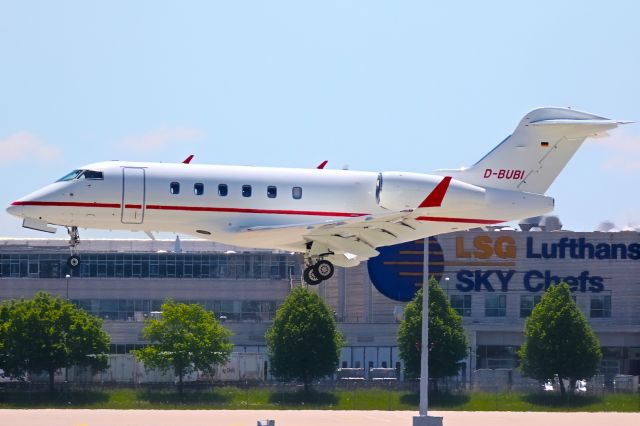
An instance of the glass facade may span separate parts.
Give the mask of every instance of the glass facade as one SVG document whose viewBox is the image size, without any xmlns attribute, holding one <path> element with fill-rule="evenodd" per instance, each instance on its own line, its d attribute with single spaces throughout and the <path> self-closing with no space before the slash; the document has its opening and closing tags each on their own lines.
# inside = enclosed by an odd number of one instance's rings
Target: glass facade
<svg viewBox="0 0 640 426">
<path fill-rule="evenodd" d="M 148 345 L 144 344 L 110 344 L 110 349 L 109 353 L 112 354 L 127 354 L 131 352 L 133 350 L 137 350 L 142 349 L 146 346 Z"/>
<path fill-rule="evenodd" d="M 91 314 L 107 320 L 130 321 L 141 321 L 150 316 L 152 312 L 159 312 L 164 301 L 159 299 L 72 299 L 73 303 Z M 207 310 L 214 313 L 217 318 L 223 321 L 246 321 L 257 322 L 273 320 L 276 310 L 279 305 L 276 301 L 252 300 L 175 300 L 178 302 L 199 304 Z"/>
<path fill-rule="evenodd" d="M 0 253 L 0 278 L 64 278 L 66 274 L 80 278 L 187 278 L 210 279 L 288 279 L 292 276 L 299 275 L 299 257 L 286 254 L 260 253 L 211 254 L 207 253 L 81 253 L 82 262 L 79 268 L 72 270 L 66 265 L 68 253 L 39 253 Z"/>
</svg>

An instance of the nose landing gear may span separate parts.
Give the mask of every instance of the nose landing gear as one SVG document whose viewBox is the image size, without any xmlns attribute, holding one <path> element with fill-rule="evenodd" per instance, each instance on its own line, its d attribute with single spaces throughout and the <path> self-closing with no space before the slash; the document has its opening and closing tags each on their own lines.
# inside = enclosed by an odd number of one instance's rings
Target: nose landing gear
<svg viewBox="0 0 640 426">
<path fill-rule="evenodd" d="M 69 245 L 71 254 L 67 261 L 68 268 L 74 269 L 80 266 L 81 262 L 78 252 L 77 246 L 80 242 L 79 233 L 77 227 L 73 226 L 71 227 L 67 227 L 69 238 Z"/>
<path fill-rule="evenodd" d="M 303 273 L 303 277 L 305 282 L 310 285 L 319 285 L 322 281 L 330 279 L 333 275 L 335 270 L 334 265 L 330 262 L 324 259 L 321 259 L 312 264 L 310 259 L 306 260 L 307 265 Z"/>
</svg>

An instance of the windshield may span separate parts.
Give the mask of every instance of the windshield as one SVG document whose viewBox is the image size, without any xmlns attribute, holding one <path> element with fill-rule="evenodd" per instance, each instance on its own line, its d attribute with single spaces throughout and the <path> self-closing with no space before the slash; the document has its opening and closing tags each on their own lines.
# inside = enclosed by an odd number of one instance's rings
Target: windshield
<svg viewBox="0 0 640 426">
<path fill-rule="evenodd" d="M 103 180 L 103 172 L 99 171 L 89 170 L 74 170 L 56 181 L 57 182 L 68 181 L 76 179 L 82 179 Z"/>
</svg>

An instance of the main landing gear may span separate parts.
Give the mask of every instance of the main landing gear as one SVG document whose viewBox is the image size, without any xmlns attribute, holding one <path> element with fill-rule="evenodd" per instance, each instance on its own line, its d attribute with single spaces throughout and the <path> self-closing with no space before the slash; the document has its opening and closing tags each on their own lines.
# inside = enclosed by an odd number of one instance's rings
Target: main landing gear
<svg viewBox="0 0 640 426">
<path fill-rule="evenodd" d="M 327 280 L 333 276 L 335 270 L 334 265 L 330 262 L 324 259 L 319 260 L 314 263 L 307 259 L 305 263 L 307 264 L 303 272 L 303 277 L 305 282 L 310 285 L 319 285 L 322 281 Z"/>
<path fill-rule="evenodd" d="M 81 262 L 78 252 L 77 246 L 80 242 L 79 233 L 77 227 L 73 226 L 71 227 L 67 227 L 69 238 L 69 245 L 71 254 L 67 261 L 68 268 L 74 269 L 80 266 Z"/>
</svg>

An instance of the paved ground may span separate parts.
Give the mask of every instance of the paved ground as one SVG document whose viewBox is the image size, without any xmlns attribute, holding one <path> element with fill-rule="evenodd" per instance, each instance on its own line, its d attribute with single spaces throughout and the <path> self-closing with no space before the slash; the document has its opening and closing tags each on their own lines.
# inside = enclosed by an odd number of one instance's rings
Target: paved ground
<svg viewBox="0 0 640 426">
<path fill-rule="evenodd" d="M 203 410 L 86 410 L 80 409 L 58 410 L 6 410 L 0 410 L 0 424 L 15 426 L 210 426 L 255 426 L 258 419 L 275 419 L 277 426 L 301 426 L 340 425 L 359 426 L 382 425 L 412 425 L 412 416 L 418 413 L 407 411 L 322 411 L 318 410 L 300 411 Z M 550 413 L 480 412 L 447 412 L 435 411 L 430 414 L 443 417 L 445 426 L 512 426 L 569 425 L 592 426 L 612 425 L 619 426 L 640 426 L 640 414 L 626 413 Z"/>
</svg>

